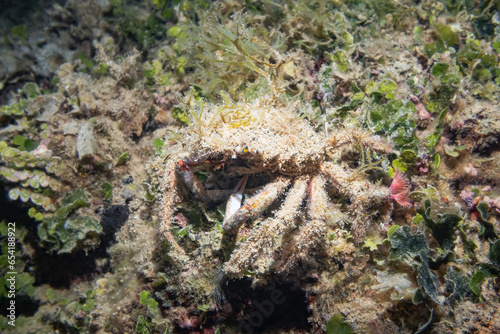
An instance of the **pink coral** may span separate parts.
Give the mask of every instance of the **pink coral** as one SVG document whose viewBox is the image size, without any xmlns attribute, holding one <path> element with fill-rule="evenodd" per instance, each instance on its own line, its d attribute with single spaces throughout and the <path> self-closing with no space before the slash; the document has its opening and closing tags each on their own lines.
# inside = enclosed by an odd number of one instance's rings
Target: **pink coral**
<svg viewBox="0 0 500 334">
<path fill-rule="evenodd" d="M 390 198 L 395 200 L 399 204 L 404 207 L 410 207 L 414 204 L 409 197 L 410 186 L 410 182 L 408 178 L 403 173 L 397 170 L 393 178 L 390 188 L 391 194 Z"/>
</svg>

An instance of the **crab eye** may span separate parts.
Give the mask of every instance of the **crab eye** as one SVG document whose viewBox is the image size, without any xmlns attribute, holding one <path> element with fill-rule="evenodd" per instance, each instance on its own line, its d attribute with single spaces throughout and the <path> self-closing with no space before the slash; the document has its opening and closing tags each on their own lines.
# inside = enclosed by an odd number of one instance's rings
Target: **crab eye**
<svg viewBox="0 0 500 334">
<path fill-rule="evenodd" d="M 249 153 L 249 150 L 247 145 L 238 145 L 236 148 L 236 152 L 239 152 L 241 154 L 245 154 Z"/>
</svg>

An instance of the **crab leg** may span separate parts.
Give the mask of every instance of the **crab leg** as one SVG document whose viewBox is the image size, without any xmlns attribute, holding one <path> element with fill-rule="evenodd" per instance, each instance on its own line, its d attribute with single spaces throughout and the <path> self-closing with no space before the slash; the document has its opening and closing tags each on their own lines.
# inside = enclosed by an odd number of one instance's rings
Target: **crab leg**
<svg viewBox="0 0 500 334">
<path fill-rule="evenodd" d="M 171 246 L 175 249 L 177 254 L 181 259 L 185 259 L 185 253 L 183 249 L 178 245 L 170 231 L 171 223 L 173 219 L 174 211 L 174 204 L 178 201 L 177 188 L 177 179 L 175 175 L 175 161 L 168 161 L 166 171 L 164 177 L 164 182 L 166 186 L 166 189 L 162 189 L 164 194 L 163 198 L 162 209 L 163 218 L 162 220 L 162 224 L 160 224 L 160 231 Z"/>
<path fill-rule="evenodd" d="M 375 206 L 375 203 L 389 200 L 390 192 L 388 188 L 359 179 L 351 180 L 351 173 L 345 170 L 342 166 L 334 164 L 330 162 L 325 162 L 322 167 L 322 171 L 339 190 L 343 195 L 348 196 L 351 200 L 352 212 L 356 215 L 366 215 L 370 207 Z"/>
<path fill-rule="evenodd" d="M 261 223 L 260 227 L 245 240 L 236 251 L 232 253 L 229 260 L 224 266 L 224 272 L 236 277 L 240 277 L 246 269 L 263 273 L 268 270 L 271 264 L 274 260 L 274 254 L 278 248 L 282 243 L 282 237 L 295 228 L 295 224 L 297 213 L 306 196 L 309 180 L 307 177 L 300 177 L 294 181 L 293 186 L 286 196 L 284 203 L 276 214 L 274 218 L 268 219 Z"/>
<path fill-rule="evenodd" d="M 224 219 L 223 228 L 226 233 L 231 234 L 236 234 L 242 224 L 246 222 L 248 219 L 257 217 L 261 213 L 275 201 L 277 197 L 281 194 L 290 183 L 290 179 L 282 176 L 275 181 L 264 187 L 262 191 L 246 200 L 244 205 L 230 216 Z"/>
<path fill-rule="evenodd" d="M 345 145 L 351 145 L 357 142 L 369 148 L 373 151 L 385 154 L 389 154 L 393 152 L 392 146 L 385 140 L 378 136 L 364 130 L 361 130 L 350 128 L 336 132 L 333 136 L 326 140 L 327 144 L 332 147 L 337 148 L 341 147 Z"/>
<path fill-rule="evenodd" d="M 331 206 L 324 188 L 325 184 L 325 179 L 321 176 L 315 176 L 312 180 L 309 186 L 309 198 L 308 213 L 310 220 L 306 224 L 301 226 L 291 242 L 286 245 L 282 256 L 282 261 L 275 264 L 279 271 L 284 271 L 293 267 L 301 260 L 308 258 L 312 248 L 319 243 L 326 233 L 327 228 L 326 220 L 328 208 Z"/>
</svg>

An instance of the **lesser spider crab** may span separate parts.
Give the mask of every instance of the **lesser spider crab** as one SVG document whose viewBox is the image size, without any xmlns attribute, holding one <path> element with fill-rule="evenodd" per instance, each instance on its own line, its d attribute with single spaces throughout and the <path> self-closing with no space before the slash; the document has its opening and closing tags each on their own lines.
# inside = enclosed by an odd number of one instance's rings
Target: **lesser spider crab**
<svg viewBox="0 0 500 334">
<path fill-rule="evenodd" d="M 178 190 L 180 179 L 190 190 L 191 196 L 201 202 L 220 202 L 229 197 L 223 224 L 224 235 L 221 247 L 227 254 L 223 270 L 227 275 L 240 276 L 247 270 L 259 272 L 288 270 L 300 261 L 308 258 L 310 251 L 322 243 L 327 231 L 335 229 L 335 224 L 349 222 L 354 237 L 362 237 L 371 217 L 378 214 L 381 207 L 390 201 L 390 190 L 379 181 L 369 177 L 364 171 L 375 165 L 366 161 L 365 152 L 369 151 L 382 156 L 392 152 L 391 146 L 383 139 L 358 126 L 344 127 L 329 135 L 316 132 L 309 122 L 301 118 L 290 108 L 281 108 L 245 103 L 236 104 L 227 99 L 223 106 L 199 105 L 196 112 L 192 111 L 192 121 L 185 134 L 185 144 L 189 154 L 187 158 L 168 160 L 164 181 L 163 220 L 160 230 L 178 255 L 185 256 L 184 251 L 172 237 L 171 226 L 177 205 L 181 199 Z M 208 166 L 222 168 L 229 172 L 236 186 L 225 189 L 208 189 L 196 176 L 194 172 Z M 242 202 L 243 193 L 248 179 L 254 180 L 266 174 L 270 181 Z M 235 242 L 243 224 L 262 215 L 271 206 L 276 210 L 259 219 L 249 233 Z"/>
</svg>

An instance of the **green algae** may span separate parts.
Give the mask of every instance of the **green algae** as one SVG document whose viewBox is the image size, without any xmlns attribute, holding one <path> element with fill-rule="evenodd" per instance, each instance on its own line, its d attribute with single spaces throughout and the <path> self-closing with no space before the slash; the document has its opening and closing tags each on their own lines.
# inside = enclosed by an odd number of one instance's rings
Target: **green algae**
<svg viewBox="0 0 500 334">
<path fill-rule="evenodd" d="M 374 131 L 387 136 L 393 141 L 399 150 L 418 149 L 419 141 L 415 134 L 416 125 L 415 118 L 416 108 L 411 102 L 405 102 L 401 100 L 391 100 L 384 104 L 373 103 L 370 108 L 369 117 Z"/>
<path fill-rule="evenodd" d="M 50 251 L 56 251 L 59 253 L 69 253 L 77 249 L 85 249 L 92 248 L 94 243 L 98 241 L 99 234 L 102 233 L 102 227 L 97 219 L 87 216 L 76 216 L 76 218 L 68 218 L 69 215 L 80 208 L 88 206 L 90 204 L 88 196 L 83 189 L 77 188 L 67 193 L 61 201 L 61 204 L 55 213 L 44 218 L 41 224 L 38 225 L 38 235 L 40 239 L 40 243 Z"/>
<path fill-rule="evenodd" d="M 355 333 L 350 326 L 350 325 L 344 322 L 341 315 L 339 314 L 335 314 L 335 315 L 331 317 L 326 326 L 326 333 L 329 334 L 351 334 Z"/>
<path fill-rule="evenodd" d="M 462 217 L 455 214 L 443 214 L 438 217 L 438 221 L 433 220 L 430 215 L 431 207 L 430 200 L 424 200 L 423 208 L 416 210 L 422 217 L 425 224 L 431 231 L 431 233 L 438 242 L 441 248 L 445 250 L 451 250 L 454 246 L 456 238 L 456 228 L 463 219 Z"/>
</svg>

